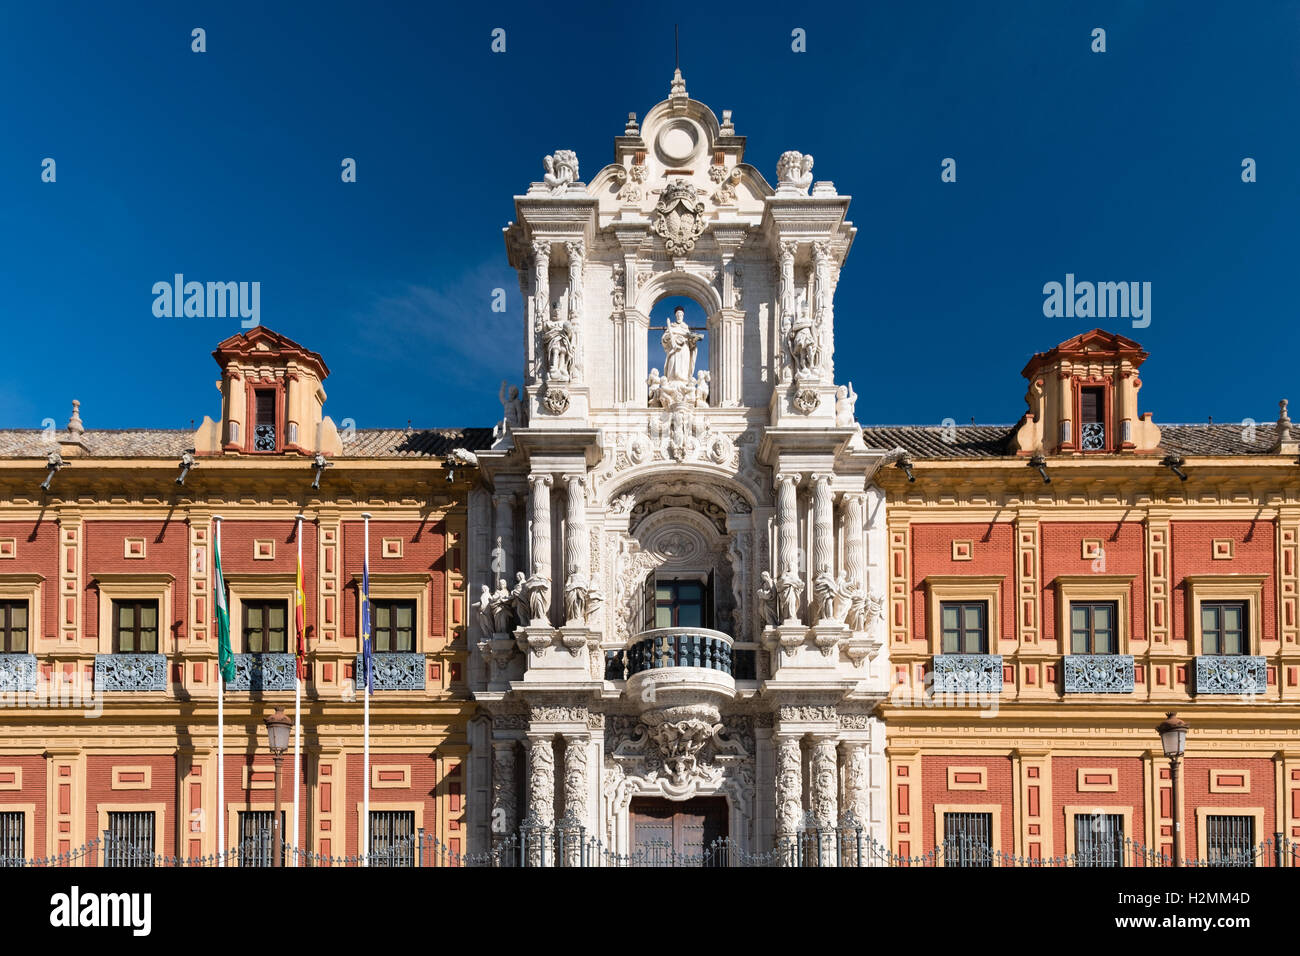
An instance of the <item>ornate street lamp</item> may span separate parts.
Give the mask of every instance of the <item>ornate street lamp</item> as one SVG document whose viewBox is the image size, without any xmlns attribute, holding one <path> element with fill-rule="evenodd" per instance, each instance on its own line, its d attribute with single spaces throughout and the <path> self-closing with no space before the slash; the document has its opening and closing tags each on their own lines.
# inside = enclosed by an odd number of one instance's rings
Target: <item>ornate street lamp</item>
<svg viewBox="0 0 1300 956">
<path fill-rule="evenodd" d="M 1167 719 L 1157 726 L 1156 731 L 1160 735 L 1162 747 L 1165 757 L 1169 760 L 1173 803 L 1174 837 L 1174 856 L 1173 865 L 1180 868 L 1183 864 L 1183 834 L 1181 825 L 1182 809 L 1182 799 L 1178 768 L 1179 762 L 1184 754 L 1188 726 L 1187 722 L 1177 717 L 1175 712 L 1166 712 Z"/>
<path fill-rule="evenodd" d="M 265 717 L 270 749 L 273 756 L 275 771 L 274 775 L 275 803 L 272 823 L 271 864 L 275 868 L 282 866 L 281 805 L 281 768 L 285 752 L 288 746 L 291 720 L 285 713 L 283 708 L 276 708 L 275 712 Z"/>
</svg>

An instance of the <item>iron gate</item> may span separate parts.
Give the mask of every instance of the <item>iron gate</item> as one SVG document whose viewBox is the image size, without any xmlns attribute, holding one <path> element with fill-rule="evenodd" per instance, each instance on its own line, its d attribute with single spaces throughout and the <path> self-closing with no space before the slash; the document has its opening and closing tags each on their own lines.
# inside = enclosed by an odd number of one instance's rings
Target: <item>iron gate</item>
<svg viewBox="0 0 1300 956">
<path fill-rule="evenodd" d="M 108 826 L 105 832 L 104 849 L 104 865 L 122 867 L 149 867 L 154 865 L 155 815 L 154 811 L 137 811 L 127 812 L 109 811 L 108 816 Z"/>
<path fill-rule="evenodd" d="M 946 867 L 992 867 L 992 814 L 981 812 L 951 812 L 944 814 L 944 835 L 943 858 Z"/>
</svg>

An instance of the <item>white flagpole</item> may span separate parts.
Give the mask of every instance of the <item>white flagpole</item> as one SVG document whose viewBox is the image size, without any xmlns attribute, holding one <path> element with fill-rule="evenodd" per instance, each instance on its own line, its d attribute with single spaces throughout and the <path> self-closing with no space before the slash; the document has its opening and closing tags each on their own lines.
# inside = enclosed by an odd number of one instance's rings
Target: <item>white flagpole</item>
<svg viewBox="0 0 1300 956">
<path fill-rule="evenodd" d="M 369 737 L 370 707 L 370 696 L 369 675 L 366 671 L 365 647 L 364 646 L 365 636 L 363 633 L 362 662 L 363 672 L 361 676 L 364 701 L 363 706 L 363 807 L 361 831 L 361 845 L 359 849 L 362 855 L 363 866 L 368 866 L 369 839 L 370 754 Z M 369 540 L 368 536 L 370 513 L 363 513 L 364 524 L 364 538 L 363 567 L 368 567 Z M 368 592 L 366 598 L 366 617 L 370 615 Z M 368 624 L 363 616 L 362 628 Z"/>
<path fill-rule="evenodd" d="M 218 695 L 217 802 L 217 837 L 218 867 L 225 867 L 225 812 L 224 789 L 224 679 L 221 668 L 219 638 L 218 633 L 218 653 L 216 662 Z M 219 562 L 221 542 L 221 516 L 214 516 L 216 556 Z"/>
<path fill-rule="evenodd" d="M 295 702 L 294 725 L 295 729 L 294 750 L 292 845 L 294 849 L 291 866 L 298 866 L 300 794 L 301 758 L 301 729 L 300 714 L 302 681 L 298 676 L 297 642 L 298 636 L 295 632 Z M 302 515 L 298 515 L 296 534 L 298 554 L 298 568 L 301 573 L 302 565 Z M 305 631 L 305 598 L 304 596 L 303 625 Z M 299 598 L 295 592 L 295 604 Z"/>
</svg>

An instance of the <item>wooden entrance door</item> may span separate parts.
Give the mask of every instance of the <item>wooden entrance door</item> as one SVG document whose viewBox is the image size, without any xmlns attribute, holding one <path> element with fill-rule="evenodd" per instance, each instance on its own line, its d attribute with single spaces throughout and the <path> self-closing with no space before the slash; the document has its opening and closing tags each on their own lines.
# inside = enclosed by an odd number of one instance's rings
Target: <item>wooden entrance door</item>
<svg viewBox="0 0 1300 956">
<path fill-rule="evenodd" d="M 646 865 L 671 865 L 673 861 L 698 860 L 715 841 L 728 835 L 728 810 L 726 798 L 708 797 L 676 802 L 661 798 L 633 798 L 630 807 L 630 818 L 633 853 Z"/>
</svg>

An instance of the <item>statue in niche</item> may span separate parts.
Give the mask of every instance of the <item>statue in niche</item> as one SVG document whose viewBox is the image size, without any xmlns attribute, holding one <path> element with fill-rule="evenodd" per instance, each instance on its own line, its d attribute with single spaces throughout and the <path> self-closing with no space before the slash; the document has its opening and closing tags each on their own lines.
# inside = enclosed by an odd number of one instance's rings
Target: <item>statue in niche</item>
<svg viewBox="0 0 1300 956">
<path fill-rule="evenodd" d="M 497 588 L 491 597 L 491 613 L 494 633 L 509 633 L 512 607 L 512 596 L 505 579 L 498 579 Z"/>
<path fill-rule="evenodd" d="M 661 339 L 665 354 L 665 369 L 662 375 L 654 368 L 647 380 L 649 404 L 669 408 L 676 406 L 706 404 L 710 388 L 709 373 L 702 370 L 696 378 L 695 367 L 699 342 L 704 338 L 702 334 L 691 331 L 685 320 L 685 309 L 679 306 L 674 311 L 674 318 L 668 322 Z"/>
<path fill-rule="evenodd" d="M 813 377 L 816 373 L 820 357 L 819 345 L 805 301 L 801 298 L 797 307 L 797 313 L 790 325 L 788 332 L 788 338 L 791 356 L 797 377 L 802 378 Z"/>
<path fill-rule="evenodd" d="M 800 596 L 803 590 L 803 582 L 799 573 L 792 566 L 780 575 L 779 583 L 781 611 L 784 623 L 789 624 L 798 624 Z"/>
<path fill-rule="evenodd" d="M 757 589 L 758 607 L 760 614 L 760 619 L 762 627 L 777 626 L 778 622 L 777 593 L 777 587 L 770 573 L 766 570 L 760 573 L 760 584 Z"/>
<path fill-rule="evenodd" d="M 516 619 L 521 625 L 528 621 L 530 616 L 530 605 L 526 577 L 523 571 L 517 571 L 516 576 L 516 584 L 510 592 Z"/>
<path fill-rule="evenodd" d="M 674 319 L 669 321 L 660 341 L 666 354 L 664 377 L 668 383 L 689 383 L 694 378 L 697 347 L 703 336 L 690 330 L 685 321 L 685 310 L 679 305 L 674 311 Z"/>
<path fill-rule="evenodd" d="M 544 627 L 549 625 L 548 617 L 550 601 L 550 579 L 535 569 L 533 574 L 523 583 L 528 602 L 530 627 Z"/>
<path fill-rule="evenodd" d="M 566 315 L 561 314 L 561 304 L 557 303 L 553 308 L 551 319 L 543 322 L 542 332 L 547 362 L 547 381 L 567 381 L 570 376 L 570 367 L 573 355 L 572 336 L 572 327 Z"/>
</svg>

